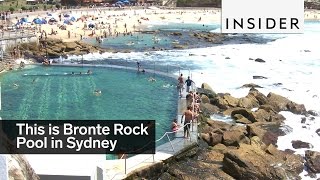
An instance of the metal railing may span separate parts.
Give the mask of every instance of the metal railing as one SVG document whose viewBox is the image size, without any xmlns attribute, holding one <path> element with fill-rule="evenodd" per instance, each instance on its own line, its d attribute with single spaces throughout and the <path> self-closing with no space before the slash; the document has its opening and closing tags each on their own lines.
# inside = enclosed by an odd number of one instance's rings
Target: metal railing
<svg viewBox="0 0 320 180">
<path fill-rule="evenodd" d="M 169 136 L 169 134 L 173 134 L 178 132 L 179 131 L 184 130 L 185 126 L 186 127 L 188 128 L 189 135 L 189 139 L 191 142 L 192 138 L 191 133 L 189 132 L 193 132 L 193 128 L 191 130 L 189 129 L 188 125 L 191 125 L 189 126 L 193 127 L 193 122 L 193 121 L 190 122 L 185 124 L 181 127 L 175 131 L 170 131 L 166 132 L 158 139 L 153 142 L 158 142 L 165 138 L 166 136 L 169 141 L 173 152 L 177 152 L 176 151 L 172 143 L 172 141 Z M 122 154 L 121 158 L 117 159 L 119 160 L 123 159 L 125 160 L 124 162 L 125 170 L 125 174 L 127 174 L 127 161 L 126 156 L 127 154 Z M 121 172 L 116 174 L 110 179 L 112 180 L 117 176 L 122 174 Z M 146 162 L 147 160 L 151 158 L 151 156 L 146 159 L 142 160 L 139 164 Z M 152 163 L 156 162 L 155 161 L 154 156 L 156 154 L 152 154 Z M 151 142 L 147 144 L 144 147 L 151 143 Z M 131 153 L 127 153 L 129 154 Z"/>
</svg>

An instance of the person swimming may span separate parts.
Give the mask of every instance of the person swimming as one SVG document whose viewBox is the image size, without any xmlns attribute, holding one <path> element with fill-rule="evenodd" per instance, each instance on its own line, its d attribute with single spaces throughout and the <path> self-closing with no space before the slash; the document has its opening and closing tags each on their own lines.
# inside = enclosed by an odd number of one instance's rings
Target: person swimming
<svg viewBox="0 0 320 180">
<path fill-rule="evenodd" d="M 92 72 L 93 71 L 89 70 L 88 69 L 87 74 L 92 74 Z"/>
<path fill-rule="evenodd" d="M 156 79 L 152 77 L 151 77 L 147 80 L 150 82 L 156 82 Z"/>
<path fill-rule="evenodd" d="M 94 91 L 94 93 L 96 96 L 100 96 L 102 92 L 102 91 L 97 89 L 97 90 Z"/>
</svg>

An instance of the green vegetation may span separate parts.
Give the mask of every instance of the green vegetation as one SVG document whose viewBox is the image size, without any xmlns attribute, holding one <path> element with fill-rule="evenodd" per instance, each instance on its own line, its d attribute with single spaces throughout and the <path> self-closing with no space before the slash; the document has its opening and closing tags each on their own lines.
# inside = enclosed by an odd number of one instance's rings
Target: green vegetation
<svg viewBox="0 0 320 180">
<path fill-rule="evenodd" d="M 57 6 L 60 7 L 61 7 L 58 2 L 58 0 L 53 0 L 52 4 L 40 3 L 36 3 L 38 4 L 32 5 L 26 4 L 26 0 L 4 0 L 4 2 L 0 4 L 0 11 L 17 11 L 24 10 L 22 11 L 29 10 L 34 10 L 36 9 L 47 10 Z"/>
<path fill-rule="evenodd" d="M 221 0 L 177 0 L 177 7 L 221 7 Z"/>
</svg>

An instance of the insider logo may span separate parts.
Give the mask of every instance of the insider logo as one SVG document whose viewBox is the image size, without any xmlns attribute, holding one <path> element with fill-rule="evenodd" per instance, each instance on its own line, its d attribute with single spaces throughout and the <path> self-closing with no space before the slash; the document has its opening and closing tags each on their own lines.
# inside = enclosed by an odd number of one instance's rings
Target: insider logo
<svg viewBox="0 0 320 180">
<path fill-rule="evenodd" d="M 221 31 L 223 33 L 303 33 L 304 29 L 304 0 L 222 0 Z"/>
</svg>

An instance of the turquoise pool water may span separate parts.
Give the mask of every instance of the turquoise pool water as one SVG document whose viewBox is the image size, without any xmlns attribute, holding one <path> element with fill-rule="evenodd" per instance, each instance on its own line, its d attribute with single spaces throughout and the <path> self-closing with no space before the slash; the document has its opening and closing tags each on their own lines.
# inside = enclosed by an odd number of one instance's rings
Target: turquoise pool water
<svg viewBox="0 0 320 180">
<path fill-rule="evenodd" d="M 94 73 L 91 75 L 66 75 L 63 73 L 86 73 L 89 68 L 72 67 L 50 67 L 36 66 L 34 67 L 15 71 L 0 75 L 0 79 L 2 87 L 2 108 L 0 115 L 2 119 L 35 120 L 54 120 L 59 119 L 68 120 L 72 119 L 83 120 L 127 120 L 154 119 L 157 123 L 157 137 L 159 137 L 166 131 L 170 130 L 170 126 L 168 125 L 177 114 L 177 99 L 178 95 L 175 86 L 175 80 L 166 77 L 162 77 L 155 75 L 156 82 L 149 82 L 148 79 L 154 74 L 139 74 L 135 71 L 98 67 L 90 68 Z M 100 97 L 93 93 L 98 89 L 102 91 Z"/>
</svg>

